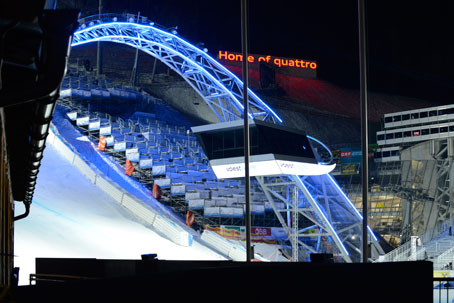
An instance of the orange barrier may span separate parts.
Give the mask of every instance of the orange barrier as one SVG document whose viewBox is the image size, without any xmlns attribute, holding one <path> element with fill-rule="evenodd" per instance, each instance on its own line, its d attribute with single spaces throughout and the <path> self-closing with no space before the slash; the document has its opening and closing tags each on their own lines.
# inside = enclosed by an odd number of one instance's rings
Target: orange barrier
<svg viewBox="0 0 454 303">
<path fill-rule="evenodd" d="M 134 170 L 134 166 L 130 160 L 126 160 L 126 171 L 125 173 L 129 176 L 131 176 Z"/>
<path fill-rule="evenodd" d="M 186 216 L 186 225 L 190 226 L 194 223 L 195 219 L 195 216 L 193 212 L 189 210 L 188 209 Z"/>
<path fill-rule="evenodd" d="M 99 150 L 104 151 L 106 146 L 107 142 L 104 136 L 100 136 L 99 142 L 98 145 Z"/>
<path fill-rule="evenodd" d="M 154 184 L 153 183 L 153 188 L 152 195 L 156 200 L 160 200 L 161 196 L 161 190 L 159 186 L 160 185 Z"/>
</svg>

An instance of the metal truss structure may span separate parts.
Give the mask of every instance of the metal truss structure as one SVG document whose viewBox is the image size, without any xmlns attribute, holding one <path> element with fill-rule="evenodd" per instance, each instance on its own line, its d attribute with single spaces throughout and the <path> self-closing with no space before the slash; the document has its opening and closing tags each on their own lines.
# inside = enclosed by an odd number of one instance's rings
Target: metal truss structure
<svg viewBox="0 0 454 303">
<path fill-rule="evenodd" d="M 437 223 L 443 222 L 449 218 L 453 218 L 454 208 L 451 203 L 454 197 L 454 191 L 452 185 L 451 187 L 454 174 L 453 164 L 454 150 L 453 138 L 445 138 L 447 139 L 439 140 L 436 142 L 438 146 L 437 151 L 434 155 L 434 157 L 437 161 L 437 184 L 435 198 L 435 202 L 438 207 L 438 212 Z"/>
<path fill-rule="evenodd" d="M 337 184 L 330 174 L 315 176 L 293 176 L 257 177 L 257 180 L 274 210 L 290 241 L 292 246 L 293 261 L 298 261 L 298 246 L 310 253 L 331 253 L 339 259 L 345 262 L 359 261 L 361 257 L 362 229 L 362 216 Z M 369 241 L 378 252 L 382 252 L 373 233 L 369 230 Z M 276 202 L 284 202 L 287 208 L 279 210 L 276 206 Z M 303 226 L 300 222 L 305 222 Z"/>
<path fill-rule="evenodd" d="M 403 199 L 403 221 L 401 242 L 404 243 L 410 240 L 411 236 L 420 236 L 425 234 L 434 235 L 432 231 L 437 230 L 437 226 L 443 225 L 454 217 L 454 208 L 451 202 L 454 198 L 454 188 L 451 180 L 454 180 L 454 138 L 444 138 L 440 139 L 427 141 L 425 144 L 427 152 L 426 158 L 421 160 L 413 159 L 410 161 L 402 161 L 402 178 L 401 185 L 395 184 L 395 193 Z"/>
<path fill-rule="evenodd" d="M 129 15 L 119 15 L 108 14 L 93 16 L 80 20 L 81 26 L 74 34 L 72 46 L 77 46 L 98 41 L 115 42 L 131 46 L 157 58 L 178 74 L 195 89 L 222 122 L 242 119 L 243 109 L 243 84 L 241 80 L 202 50 L 191 44 L 175 34 L 159 28 L 146 18 Z M 250 90 L 248 90 L 248 99 L 250 118 L 277 123 L 282 123 L 282 119 L 264 102 Z"/>
<path fill-rule="evenodd" d="M 328 174 L 319 176 L 299 176 L 287 175 L 268 177 L 257 177 L 257 180 L 285 231 L 292 246 L 293 261 L 298 261 L 298 251 L 302 249 L 309 253 L 331 253 L 343 262 L 359 262 L 361 258 L 362 217 L 331 176 Z M 184 40 L 177 35 L 155 25 L 146 18 L 132 15 L 116 15 L 109 14 L 93 16 L 80 20 L 81 26 L 74 34 L 72 47 L 99 41 L 117 42 L 137 48 L 159 59 L 182 77 L 199 93 L 217 116 L 221 122 L 243 119 L 243 83 L 233 74 L 205 52 Z M 253 92 L 248 90 L 249 118 L 280 124 L 284 122 L 281 118 Z M 276 207 L 276 202 L 286 203 L 287 220 L 284 213 Z M 380 251 L 381 249 L 374 234 L 370 231 L 371 243 Z"/>
</svg>

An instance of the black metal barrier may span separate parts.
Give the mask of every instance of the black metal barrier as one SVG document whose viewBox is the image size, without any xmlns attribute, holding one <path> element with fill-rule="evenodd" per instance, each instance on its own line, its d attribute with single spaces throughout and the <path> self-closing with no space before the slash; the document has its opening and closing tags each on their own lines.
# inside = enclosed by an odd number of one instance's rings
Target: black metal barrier
<svg viewBox="0 0 454 303">
<path fill-rule="evenodd" d="M 233 302 L 249 300 L 256 302 L 284 302 L 291 299 L 308 302 L 433 302 L 433 267 L 431 262 L 423 261 L 387 263 L 354 263 L 348 264 L 330 263 L 254 262 L 202 261 L 128 260 L 67 259 L 36 259 L 36 277 L 46 277 L 43 275 L 77 276 L 85 279 L 68 279 L 64 282 L 52 282 L 53 279 L 37 280 L 35 285 L 17 287 L 13 292 L 15 302 L 28 302 L 43 299 L 47 302 L 112 302 L 141 302 L 163 297 L 167 300 L 195 299 L 208 302 L 227 301 Z"/>
</svg>

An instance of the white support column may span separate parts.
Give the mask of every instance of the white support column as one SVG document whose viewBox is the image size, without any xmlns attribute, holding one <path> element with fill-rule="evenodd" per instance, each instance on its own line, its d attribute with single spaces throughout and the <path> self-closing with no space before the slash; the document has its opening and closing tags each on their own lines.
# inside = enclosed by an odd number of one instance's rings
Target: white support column
<svg viewBox="0 0 454 303">
<path fill-rule="evenodd" d="M 298 256 L 299 248 L 298 241 L 299 225 L 298 219 L 299 215 L 298 196 L 298 189 L 295 185 L 293 188 L 293 198 L 292 219 L 292 258 L 293 262 L 298 262 L 299 260 Z"/>
</svg>

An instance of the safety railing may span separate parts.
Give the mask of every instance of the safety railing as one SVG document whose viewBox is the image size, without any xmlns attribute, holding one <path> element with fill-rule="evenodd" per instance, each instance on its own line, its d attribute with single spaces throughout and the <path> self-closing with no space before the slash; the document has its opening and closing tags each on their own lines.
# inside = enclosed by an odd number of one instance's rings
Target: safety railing
<svg viewBox="0 0 454 303">
<path fill-rule="evenodd" d="M 433 281 L 433 302 L 436 303 L 453 302 L 454 298 L 454 278 L 450 277 L 436 278 L 434 276 Z"/>
<path fill-rule="evenodd" d="M 447 250 L 436 258 L 433 263 L 434 270 L 451 269 L 453 268 L 454 258 L 454 247 L 451 247 L 451 248 Z"/>
<path fill-rule="evenodd" d="M 447 232 L 454 224 L 454 218 L 451 218 L 447 220 L 436 225 L 433 229 L 429 230 L 421 235 L 419 236 L 422 242 L 422 243 L 426 243 L 430 241 L 439 236 L 445 232 Z"/>
<path fill-rule="evenodd" d="M 376 261 L 377 262 L 386 262 L 401 261 L 408 258 L 412 253 L 411 254 L 412 249 L 414 250 L 414 254 L 416 254 L 416 241 L 412 241 L 413 239 L 412 240 L 405 243 L 397 248 L 386 254 L 379 257 Z"/>
<path fill-rule="evenodd" d="M 131 195 L 124 190 L 117 186 L 111 181 L 106 179 L 102 174 L 85 161 L 60 139 L 52 128 L 47 139 L 48 144 L 53 144 L 61 153 L 69 161 L 78 169 L 91 181 L 102 190 L 111 196 L 115 201 L 152 226 L 171 241 L 179 245 L 186 246 L 192 246 L 192 235 L 174 223 L 162 217 L 146 204 Z"/>
</svg>

